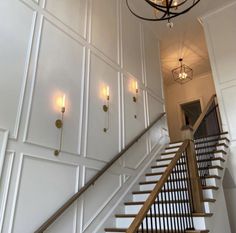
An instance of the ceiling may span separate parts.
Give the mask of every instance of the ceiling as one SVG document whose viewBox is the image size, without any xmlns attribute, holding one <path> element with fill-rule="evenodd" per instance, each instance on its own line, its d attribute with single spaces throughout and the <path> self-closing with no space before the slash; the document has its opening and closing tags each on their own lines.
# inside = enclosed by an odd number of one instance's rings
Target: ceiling
<svg viewBox="0 0 236 233">
<path fill-rule="evenodd" d="M 174 27 L 170 29 L 166 26 L 167 21 L 159 22 L 154 22 L 144 21 L 155 33 L 161 42 L 161 59 L 163 75 L 165 85 L 171 85 L 173 82 L 171 70 L 179 66 L 178 58 L 183 58 L 183 63 L 191 67 L 194 73 L 194 77 L 204 76 L 205 75 L 211 73 L 211 69 L 208 54 L 203 28 L 199 21 L 199 17 L 204 15 L 216 9 L 220 8 L 226 4 L 233 1 L 231 0 L 201 0 L 198 4 L 187 13 L 181 16 L 176 17 L 171 21 L 174 23 Z M 136 0 L 139 7 L 136 9 L 142 9 L 143 14 L 150 13 L 150 9 L 146 8 L 141 4 L 146 4 L 144 0 Z"/>
</svg>

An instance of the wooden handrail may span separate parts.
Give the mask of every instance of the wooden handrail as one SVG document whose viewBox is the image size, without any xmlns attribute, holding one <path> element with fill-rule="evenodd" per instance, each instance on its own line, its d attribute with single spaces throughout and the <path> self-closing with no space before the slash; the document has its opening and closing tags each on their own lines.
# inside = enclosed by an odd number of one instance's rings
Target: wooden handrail
<svg viewBox="0 0 236 233">
<path fill-rule="evenodd" d="M 190 140 L 185 140 L 181 146 L 176 153 L 170 164 L 169 164 L 164 173 L 161 177 L 160 179 L 157 183 L 147 199 L 137 215 L 127 230 L 126 233 L 133 233 L 137 232 L 138 229 L 148 212 L 150 208 L 154 203 L 156 199 L 156 198 L 161 191 L 168 179 L 171 173 L 176 165 L 178 161 L 181 157 L 182 153 L 186 150 L 189 144 Z"/>
<path fill-rule="evenodd" d="M 123 149 L 109 162 L 92 178 L 77 192 L 64 204 L 46 221 L 33 233 L 42 233 L 62 214 L 90 187 L 111 167 L 127 150 L 133 146 L 136 142 L 160 120 L 166 113 L 161 113 L 153 123 L 152 123 L 145 129 L 136 137 Z"/>
<path fill-rule="evenodd" d="M 212 104 L 214 103 L 216 96 L 216 94 L 214 94 L 210 99 L 207 104 L 203 111 L 198 118 L 193 127 L 193 135 L 196 132 L 203 120 Z"/>
</svg>

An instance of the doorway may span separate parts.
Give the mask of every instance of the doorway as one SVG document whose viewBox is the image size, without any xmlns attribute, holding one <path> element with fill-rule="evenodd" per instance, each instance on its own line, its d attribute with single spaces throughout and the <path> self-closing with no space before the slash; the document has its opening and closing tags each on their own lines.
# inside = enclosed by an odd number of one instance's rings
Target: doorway
<svg viewBox="0 0 236 233">
<path fill-rule="evenodd" d="M 183 122 L 183 127 L 186 126 L 193 126 L 202 112 L 200 100 L 197 100 L 190 102 L 182 104 L 181 103 L 181 107 Z"/>
</svg>

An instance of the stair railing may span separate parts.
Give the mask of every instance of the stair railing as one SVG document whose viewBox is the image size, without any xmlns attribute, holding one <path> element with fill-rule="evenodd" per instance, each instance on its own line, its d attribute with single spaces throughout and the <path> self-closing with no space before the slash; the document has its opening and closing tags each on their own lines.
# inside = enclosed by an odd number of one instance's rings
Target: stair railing
<svg viewBox="0 0 236 233">
<path fill-rule="evenodd" d="M 97 181 L 107 170 L 131 148 L 134 144 L 140 140 L 142 136 L 146 134 L 158 121 L 162 119 L 162 117 L 167 113 L 161 113 L 156 119 L 136 137 L 123 149 L 109 162 L 92 178 L 77 192 L 64 204 L 46 221 L 33 233 L 42 233 L 61 216 L 75 201 L 79 199 L 79 197 Z"/>
<path fill-rule="evenodd" d="M 217 142 L 220 135 L 223 131 L 219 108 L 216 95 L 213 95 L 210 99 L 203 111 L 192 128 L 190 127 L 183 131 L 185 135 L 183 138 L 191 139 L 195 141 L 195 149 L 197 164 L 202 187 L 207 185 L 206 179 L 210 174 L 210 169 L 213 165 L 211 160 L 215 157 L 214 153 L 217 149 Z"/>
<path fill-rule="evenodd" d="M 194 194 L 197 190 L 192 191 L 191 187 L 191 183 L 194 178 L 189 166 L 189 158 L 188 154 L 189 152 L 190 140 L 185 140 L 175 155 L 163 174 L 146 200 L 144 204 L 127 230 L 126 233 L 135 233 L 158 232 L 185 232 L 185 230 L 190 230 L 194 229 L 193 220 L 193 215 L 195 203 L 194 202 Z"/>
</svg>

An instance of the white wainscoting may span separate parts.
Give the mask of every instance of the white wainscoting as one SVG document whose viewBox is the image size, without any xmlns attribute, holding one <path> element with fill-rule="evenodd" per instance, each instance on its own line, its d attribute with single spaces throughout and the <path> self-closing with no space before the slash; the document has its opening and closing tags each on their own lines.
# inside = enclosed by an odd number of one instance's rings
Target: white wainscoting
<svg viewBox="0 0 236 233">
<path fill-rule="evenodd" d="M 236 4 L 234 0 L 220 9 L 218 9 L 202 17 L 202 20 L 207 41 L 208 50 L 212 68 L 214 81 L 215 83 L 219 105 L 223 122 L 224 130 L 229 132 L 231 143 L 231 152 L 229 158 L 229 162 L 227 166 L 229 172 L 232 177 L 234 182 L 236 181 L 235 171 L 236 167 L 235 151 L 236 141 L 236 126 L 235 122 L 236 116 L 236 99 L 235 95 L 236 91 L 236 45 L 235 47 L 236 32 L 234 23 L 236 19 L 235 10 L 236 12 Z M 236 216 L 235 199 L 235 187 L 232 186 L 232 188 L 226 189 L 226 201 L 229 214 L 229 219 L 232 233 L 236 231 L 236 225 L 235 220 Z"/>
<path fill-rule="evenodd" d="M 0 43 L 2 50 L 0 57 L 0 68 L 2 72 L 0 80 L 0 127 L 7 130 L 0 130 L 0 170 L 2 174 L 0 185 L 0 232 L 5 233 L 31 233 L 92 176 L 163 111 L 162 84 L 160 69 L 159 46 L 158 39 L 138 20 L 130 13 L 125 5 L 125 1 L 104 0 L 0 0 Z M 123 194 L 137 177 L 154 153 L 151 149 L 159 150 L 164 144 L 162 127 L 165 127 L 165 122 L 160 121 L 151 134 L 143 138 L 122 158 L 84 195 L 82 199 L 70 207 L 46 232 L 53 233 L 99 233 L 101 218 L 103 223 L 111 216 L 111 212 L 120 201 Z M 55 126 L 55 120 L 60 117 L 60 108 L 55 102 L 66 93 L 66 109 L 64 121 L 62 152 L 58 157 L 54 157 L 53 150 L 58 148 L 60 132 Z M 107 115 L 103 110 L 105 99 L 102 90 L 107 84 L 110 88 L 109 127 L 107 133 L 102 132 L 106 124 Z M 133 81 L 138 81 L 139 91 L 136 104 L 133 102 L 134 90 L 129 87 Z"/>
</svg>

